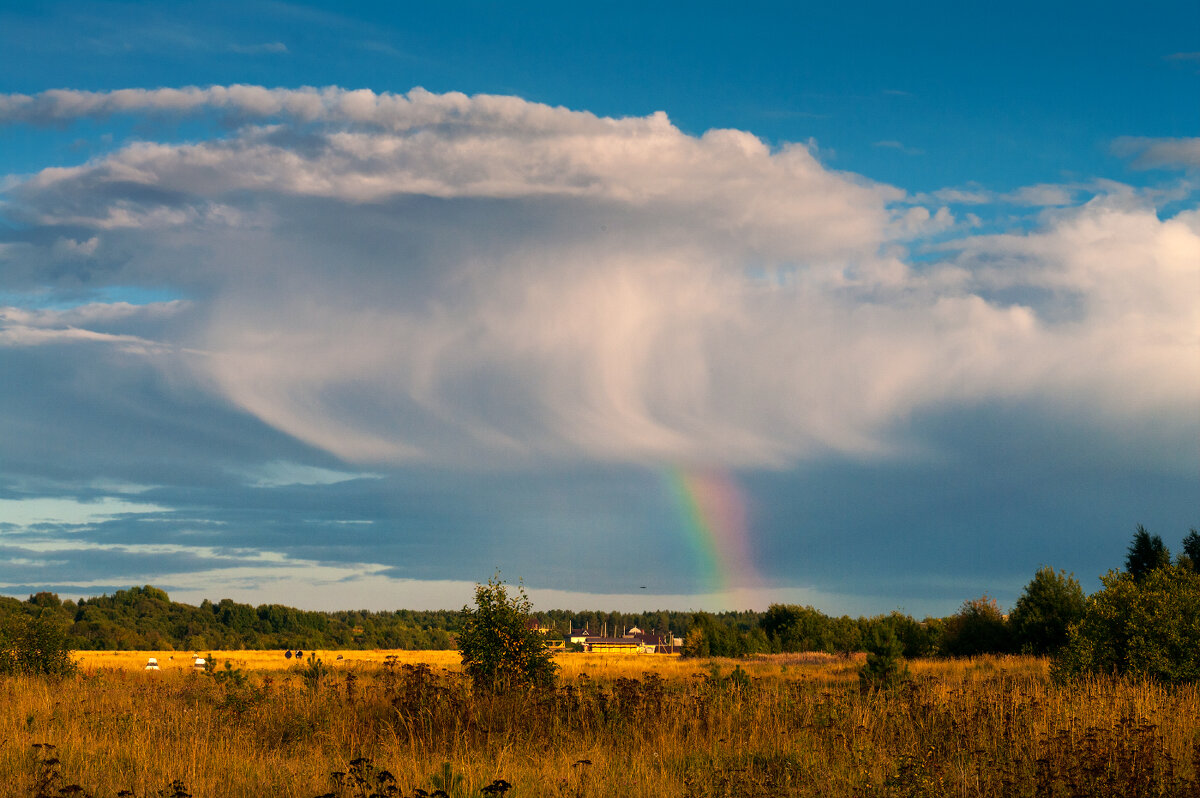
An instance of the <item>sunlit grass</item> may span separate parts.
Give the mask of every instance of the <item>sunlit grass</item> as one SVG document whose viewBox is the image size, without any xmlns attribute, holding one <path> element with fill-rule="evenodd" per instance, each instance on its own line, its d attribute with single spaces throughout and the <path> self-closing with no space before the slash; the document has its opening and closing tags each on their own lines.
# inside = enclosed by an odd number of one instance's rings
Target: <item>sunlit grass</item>
<svg viewBox="0 0 1200 798">
<path fill-rule="evenodd" d="M 39 770 L 33 743 L 53 743 L 63 780 L 106 798 L 128 788 L 138 796 L 156 795 L 178 778 L 196 798 L 275 795 L 311 798 L 333 790 L 331 775 L 361 756 L 394 775 L 405 797 L 449 781 L 451 796 L 473 796 L 498 777 L 514 784 L 513 796 L 839 796 L 980 796 L 1183 794 L 1195 787 L 1194 750 L 1200 731 L 1200 691 L 1095 678 L 1062 687 L 1051 682 L 1043 660 L 1019 657 L 910 662 L 911 683 L 891 692 L 862 692 L 856 674 L 862 659 L 801 655 L 701 661 L 654 655 L 559 655 L 559 689 L 547 694 L 475 695 L 460 670 L 456 652 L 314 652 L 328 668 L 318 671 L 279 652 L 213 652 L 221 675 L 230 661 L 233 674 L 216 677 L 193 671 L 189 652 L 81 652 L 81 674 L 59 683 L 30 678 L 0 679 L 0 783 L 19 785 L 10 793 L 21 796 Z M 163 671 L 142 671 L 147 656 L 157 656 Z"/>
</svg>

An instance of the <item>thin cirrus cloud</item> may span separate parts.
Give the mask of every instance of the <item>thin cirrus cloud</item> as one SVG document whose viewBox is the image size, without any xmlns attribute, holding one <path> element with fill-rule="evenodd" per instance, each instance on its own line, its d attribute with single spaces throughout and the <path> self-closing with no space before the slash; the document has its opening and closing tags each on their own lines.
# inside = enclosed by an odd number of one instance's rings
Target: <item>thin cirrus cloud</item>
<svg viewBox="0 0 1200 798">
<path fill-rule="evenodd" d="M 288 48 L 283 42 L 275 41 L 248 45 L 230 44 L 228 48 L 230 52 L 247 55 L 274 54 L 285 54 L 289 52 Z"/>
<path fill-rule="evenodd" d="M 158 322 L 153 340 L 98 332 L 89 323 L 35 324 L 9 310 L 0 343 L 27 346 L 77 338 L 171 358 L 198 387 L 298 440 L 356 465 L 535 461 L 666 462 L 775 467 L 831 452 L 861 456 L 895 455 L 897 423 L 931 407 L 1030 399 L 1109 423 L 1186 415 L 1196 398 L 1198 309 L 1186 298 L 1200 262 L 1200 219 L 1191 211 L 1161 220 L 1150 202 L 1132 192 L 1102 194 L 1078 206 L 1062 191 L 1035 199 L 1058 207 L 1036 231 L 950 239 L 916 265 L 907 248 L 955 225 L 949 210 L 914 206 L 901 190 L 827 168 L 802 144 L 771 148 L 749 133 L 729 129 L 688 136 L 662 115 L 616 119 L 504 97 L 230 86 L 180 90 L 62 91 L 0 97 L 0 123 L 55 124 L 116 114 L 225 114 L 237 120 L 233 131 L 186 143 L 138 141 L 80 166 L 44 169 L 10 188 L 7 212 L 27 230 L 19 248 L 5 250 L 15 288 L 61 289 L 112 284 L 172 289 L 190 300 L 178 323 Z"/>
</svg>

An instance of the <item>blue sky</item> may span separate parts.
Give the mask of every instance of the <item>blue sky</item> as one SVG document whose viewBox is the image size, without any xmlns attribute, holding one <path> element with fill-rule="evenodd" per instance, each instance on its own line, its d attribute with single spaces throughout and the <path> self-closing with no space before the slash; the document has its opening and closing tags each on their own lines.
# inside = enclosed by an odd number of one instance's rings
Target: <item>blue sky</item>
<svg viewBox="0 0 1200 798">
<path fill-rule="evenodd" d="M 151 582 L 186 600 L 227 597 L 322 608 L 460 606 L 493 571 L 524 580 L 539 606 L 714 609 L 799 601 L 829 612 L 943 614 L 985 592 L 1009 606 L 1040 564 L 1074 571 L 1086 585 L 1119 562 L 1138 522 L 1177 546 L 1200 509 L 1200 11 L 1194 3 L 1085 4 L 779 6 L 402 4 L 197 3 L 9 3 L 0 18 L 0 593 L 85 595 Z M 699 485 L 692 514 L 676 485 Z"/>
</svg>

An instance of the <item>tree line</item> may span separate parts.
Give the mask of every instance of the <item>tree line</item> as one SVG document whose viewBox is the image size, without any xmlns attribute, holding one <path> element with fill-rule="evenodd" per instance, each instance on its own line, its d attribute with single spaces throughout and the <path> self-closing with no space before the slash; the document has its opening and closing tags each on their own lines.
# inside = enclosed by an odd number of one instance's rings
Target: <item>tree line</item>
<svg viewBox="0 0 1200 798">
<path fill-rule="evenodd" d="M 1175 559 L 1160 538 L 1139 526 L 1127 551 L 1124 570 L 1113 570 L 1101 578 L 1102 589 L 1089 598 L 1073 575 L 1047 567 L 1039 569 L 1007 615 L 987 595 L 967 601 L 950 617 L 917 619 L 899 612 L 867 618 L 831 617 L 810 606 L 775 604 L 765 610 L 717 613 L 665 611 L 635 613 L 555 610 L 531 613 L 559 638 L 576 628 L 617 637 L 632 627 L 684 639 L 683 655 L 737 657 L 760 653 L 820 651 L 835 654 L 890 651 L 903 658 L 1018 653 L 1053 656 L 1056 673 L 1109 672 L 1151 676 L 1176 681 L 1200 679 L 1200 533 L 1193 529 L 1183 540 L 1182 553 Z M 52 629 L 71 650 L 390 649 L 455 649 L 468 615 L 457 610 L 314 612 L 274 604 L 253 606 L 226 599 L 194 606 L 175 602 L 161 589 L 145 585 L 75 602 L 44 591 L 23 601 L 0 596 L 0 642 L 34 634 L 29 629 Z"/>
<path fill-rule="evenodd" d="M 73 601 L 49 592 L 38 592 L 24 601 L 0 596 L 0 629 L 30 619 L 57 627 L 62 633 L 68 647 L 77 650 L 151 650 L 328 649 L 453 649 L 460 614 L 454 610 L 373 612 L 365 611 L 314 612 L 276 604 L 253 606 L 224 599 L 216 603 L 206 600 L 197 606 L 172 601 L 164 590 L 149 585 L 117 591 L 113 594 Z"/>
</svg>

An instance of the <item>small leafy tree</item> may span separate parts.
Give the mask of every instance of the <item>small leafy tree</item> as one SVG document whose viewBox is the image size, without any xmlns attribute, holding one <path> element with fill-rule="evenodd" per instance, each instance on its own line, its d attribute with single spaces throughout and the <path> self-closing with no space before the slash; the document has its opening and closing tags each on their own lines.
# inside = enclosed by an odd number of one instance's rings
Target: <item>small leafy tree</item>
<svg viewBox="0 0 1200 798">
<path fill-rule="evenodd" d="M 1009 616 L 1009 624 L 1012 631 L 1015 645 L 1025 652 L 1040 655 L 1052 654 L 1066 644 L 1069 626 L 1084 616 L 1086 597 L 1078 581 L 1064 572 L 1055 572 L 1051 567 L 1041 567 L 1025 589 Z"/>
<path fill-rule="evenodd" d="M 1135 580 L 1139 580 L 1152 571 L 1170 565 L 1170 554 L 1160 536 L 1150 534 L 1140 523 L 1136 529 L 1134 537 L 1127 551 L 1126 564 L 1126 570 Z"/>
<path fill-rule="evenodd" d="M 688 632 L 682 648 L 681 655 L 684 658 L 706 658 L 710 656 L 711 652 L 710 645 L 704 629 L 699 626 L 694 626 Z"/>
<path fill-rule="evenodd" d="M 518 587 L 515 595 L 510 595 L 506 586 L 496 575 L 485 584 L 476 585 L 474 608 L 463 606 L 461 630 L 458 636 L 458 646 L 464 669 L 476 687 L 493 690 L 530 686 L 552 686 L 557 669 L 545 636 L 527 623 L 531 616 L 532 605 L 523 588 Z"/>
<path fill-rule="evenodd" d="M 0 675 L 27 674 L 59 677 L 72 674 L 76 669 L 64 631 L 48 619 L 16 615 L 8 618 L 0 624 Z"/>
<path fill-rule="evenodd" d="M 1084 616 L 1070 631 L 1067 644 L 1055 659 L 1052 669 L 1059 678 L 1090 674 L 1115 674 L 1177 683 L 1200 681 L 1200 574 L 1186 567 L 1169 565 L 1148 571 L 1139 581 L 1128 573 L 1111 571 L 1101 579 L 1104 588 L 1088 599 Z"/>
</svg>

